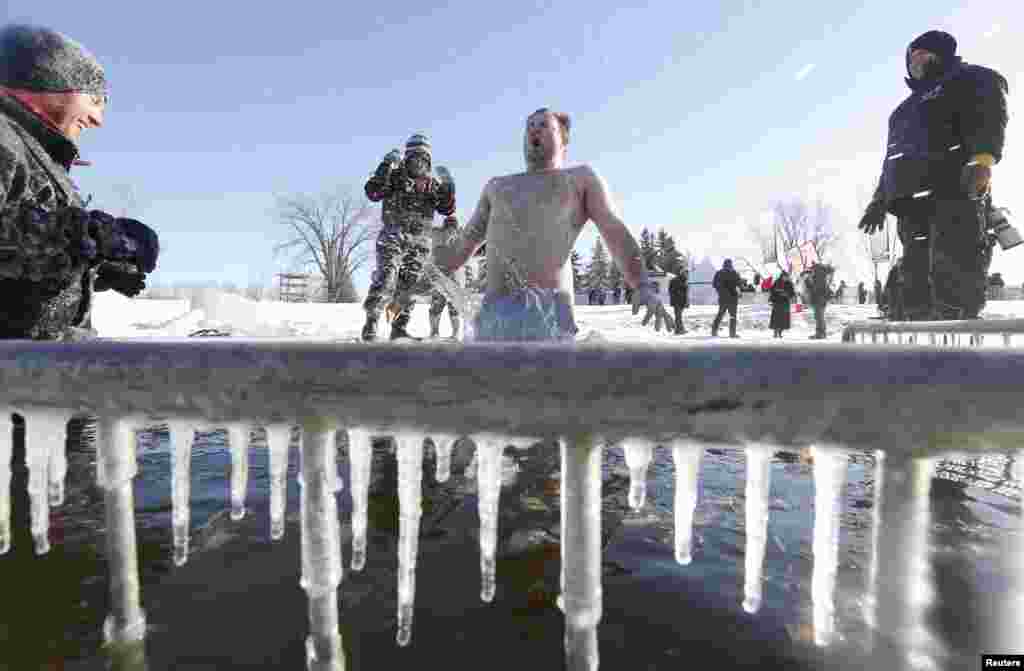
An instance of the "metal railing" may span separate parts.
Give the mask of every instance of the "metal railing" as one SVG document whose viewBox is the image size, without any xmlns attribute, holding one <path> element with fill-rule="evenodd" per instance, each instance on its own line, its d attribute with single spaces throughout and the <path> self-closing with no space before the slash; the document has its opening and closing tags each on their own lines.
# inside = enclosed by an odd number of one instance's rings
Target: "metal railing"
<svg viewBox="0 0 1024 671">
<path fill-rule="evenodd" d="M 47 552 L 49 508 L 62 504 L 65 467 L 63 430 L 72 414 L 97 415 L 97 479 L 105 492 L 111 599 L 104 637 L 111 646 L 144 649 L 145 617 L 141 606 L 132 485 L 137 469 L 133 429 L 166 423 L 171 433 L 174 554 L 177 565 L 187 561 L 189 452 L 195 428 L 228 427 L 231 456 L 231 511 L 235 520 L 244 515 L 248 467 L 244 431 L 255 425 L 267 427 L 271 480 L 271 536 L 283 535 L 284 483 L 290 427 L 301 426 L 301 584 L 309 599 L 308 669 L 344 669 L 336 591 L 343 578 L 333 434 L 342 427 L 349 432 L 353 507 L 352 570 L 361 570 L 366 554 L 366 503 L 371 435 L 395 435 L 398 447 L 400 518 L 397 642 L 407 643 L 412 632 L 423 442 L 429 435 L 438 447 L 439 480 L 447 477 L 448 453 L 455 436 L 471 436 L 478 447 L 482 600 L 493 599 L 501 448 L 558 437 L 562 456 L 562 595 L 567 669 L 598 668 L 597 627 L 601 617 L 601 449 L 610 441 L 622 442 L 632 478 L 630 504 L 640 506 L 653 444 L 671 445 L 676 468 L 675 553 L 678 563 L 688 564 L 700 458 L 706 445 L 742 445 L 747 453 L 745 585 L 743 607 L 753 613 L 761 607 L 770 482 L 769 460 L 774 450 L 816 446 L 813 598 L 816 640 L 824 646 L 835 636 L 835 590 L 839 522 L 849 449 L 875 453 L 874 526 L 865 616 L 872 629 L 899 644 L 876 646 L 877 668 L 901 668 L 937 652 L 923 625 L 931 584 L 925 565 L 930 473 L 938 454 L 1019 446 L 1024 419 L 1018 408 L 1024 387 L 1024 353 L 1015 350 L 931 349 L 886 346 L 800 349 L 721 345 L 684 348 L 655 346 L 424 344 L 405 346 L 246 339 L 164 340 L 74 343 L 0 342 L 0 502 L 0 552 L 9 548 L 10 412 L 25 417 L 32 533 L 38 554 Z M 1007 651 L 1017 648 L 1016 611 L 994 639 Z"/>
</svg>

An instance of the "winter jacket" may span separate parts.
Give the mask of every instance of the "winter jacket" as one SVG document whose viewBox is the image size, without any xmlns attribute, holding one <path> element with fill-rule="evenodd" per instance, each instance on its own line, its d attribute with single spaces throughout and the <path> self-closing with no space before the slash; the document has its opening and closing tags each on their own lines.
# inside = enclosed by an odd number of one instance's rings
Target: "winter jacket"
<svg viewBox="0 0 1024 671">
<path fill-rule="evenodd" d="M 807 278 L 807 292 L 811 304 L 821 306 L 825 305 L 833 296 L 830 285 L 832 275 L 826 267 L 821 265 L 817 265 L 812 268 L 811 272 Z"/>
<path fill-rule="evenodd" d="M 713 276 L 712 286 L 717 290 L 719 303 L 737 302 L 739 297 L 742 281 L 739 275 L 734 269 L 728 268 L 722 268 Z"/>
<path fill-rule="evenodd" d="M 80 256 L 68 254 L 69 244 L 59 218 L 85 206 L 69 174 L 70 168 L 79 155 L 76 145 L 13 98 L 0 95 L 0 338 L 58 339 L 68 334 L 70 327 L 88 328 L 92 286 L 92 272 Z"/>
<path fill-rule="evenodd" d="M 456 208 L 455 196 L 453 190 L 432 176 L 414 178 L 407 174 L 404 162 L 395 170 L 385 171 L 384 166 L 379 167 L 377 173 L 370 177 L 364 188 L 367 196 L 373 202 L 383 202 L 382 213 L 383 224 L 401 224 L 416 234 L 431 226 L 435 212 L 444 216 L 452 215 Z"/>
<path fill-rule="evenodd" d="M 774 282 L 769 294 L 769 299 L 772 305 L 769 327 L 773 330 L 788 330 L 791 326 L 790 308 L 792 302 L 796 297 L 796 292 L 792 281 L 788 278 L 780 279 Z"/>
<path fill-rule="evenodd" d="M 932 197 L 962 198 L 967 196 L 960 183 L 962 167 L 976 154 L 990 153 L 997 162 L 1001 159 L 1008 117 L 1007 104 L 1008 83 L 1001 74 L 988 68 L 964 63 L 957 57 L 942 75 L 924 80 L 906 79 L 912 93 L 890 115 L 886 155 L 876 198 L 883 200 L 892 214 L 902 216 L 913 208 L 914 194 L 930 191 Z"/>
<path fill-rule="evenodd" d="M 670 303 L 674 307 L 678 307 L 685 308 L 689 307 L 688 294 L 688 282 L 685 276 L 680 274 L 675 277 L 670 281 L 669 286 Z"/>
</svg>

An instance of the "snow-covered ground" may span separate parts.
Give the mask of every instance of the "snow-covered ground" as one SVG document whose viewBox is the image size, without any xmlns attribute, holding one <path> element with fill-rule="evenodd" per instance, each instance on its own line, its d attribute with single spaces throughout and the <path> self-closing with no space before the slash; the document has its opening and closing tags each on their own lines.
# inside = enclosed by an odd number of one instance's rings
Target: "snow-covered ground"
<svg viewBox="0 0 1024 671">
<path fill-rule="evenodd" d="M 315 339 L 358 338 L 364 322 L 362 304 L 332 304 L 257 302 L 212 290 L 203 296 L 194 310 L 186 300 L 129 299 L 111 291 L 95 295 L 93 322 L 101 337 L 182 337 L 203 328 L 214 328 L 249 337 L 299 337 Z M 641 325 L 643 311 L 635 317 L 629 305 L 577 306 L 575 312 L 581 339 L 600 338 L 612 343 L 669 342 L 688 343 L 712 340 L 710 326 L 716 312 L 716 306 L 696 306 L 684 311 L 685 335 L 678 336 Z M 771 307 L 766 304 L 740 304 L 739 308 L 738 331 L 742 341 L 771 345 L 788 342 L 815 344 L 840 342 L 842 328 L 851 322 L 864 320 L 877 315 L 876 305 L 830 305 L 826 312 L 829 338 L 825 341 L 807 340 L 813 333 L 813 318 L 808 308 L 792 314 L 792 326 L 781 341 L 774 339 L 768 325 Z M 1024 316 L 1024 301 L 990 301 L 982 316 L 987 319 L 1004 319 Z M 425 336 L 429 333 L 428 306 L 419 304 L 414 309 L 409 331 L 414 335 Z M 451 336 L 450 323 L 446 312 L 441 318 L 441 337 Z M 719 334 L 728 335 L 728 318 L 723 320 Z M 388 329 L 382 318 L 379 333 L 386 336 Z"/>
</svg>

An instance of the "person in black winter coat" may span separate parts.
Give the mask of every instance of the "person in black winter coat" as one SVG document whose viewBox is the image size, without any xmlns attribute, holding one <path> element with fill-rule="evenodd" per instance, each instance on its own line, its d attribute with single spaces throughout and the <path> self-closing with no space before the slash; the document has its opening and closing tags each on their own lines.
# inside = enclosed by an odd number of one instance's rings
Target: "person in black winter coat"
<svg viewBox="0 0 1024 671">
<path fill-rule="evenodd" d="M 862 305 L 866 303 L 867 299 L 867 290 L 863 281 L 858 284 L 858 304 Z"/>
<path fill-rule="evenodd" d="M 738 273 L 734 270 L 731 259 L 725 259 L 722 268 L 714 275 L 712 283 L 718 294 L 719 309 L 712 325 L 712 335 L 717 336 L 722 319 L 727 311 L 730 316 L 730 337 L 737 338 L 737 315 L 739 295 L 742 281 Z"/>
<path fill-rule="evenodd" d="M 907 84 L 913 93 L 890 115 L 887 148 L 878 187 L 858 227 L 869 235 L 883 228 L 887 211 L 897 217 L 898 233 L 903 244 L 903 301 L 907 319 L 945 319 L 976 318 L 985 304 L 985 277 L 991 261 L 992 245 L 985 233 L 983 212 L 989 207 L 992 166 L 1002 158 L 1007 120 L 1007 80 L 990 68 L 965 63 L 956 54 L 956 39 L 941 31 L 928 31 L 911 42 L 906 52 Z"/>
<path fill-rule="evenodd" d="M 689 306 L 688 295 L 688 274 L 686 270 L 682 270 L 679 274 L 670 281 L 669 288 L 670 301 L 675 313 L 676 328 L 675 333 L 679 335 L 687 333 L 682 320 L 682 311 Z"/>
<path fill-rule="evenodd" d="M 781 338 L 783 331 L 791 328 L 791 318 L 790 313 L 791 303 L 796 297 L 795 287 L 787 271 L 782 271 L 770 290 L 769 297 L 772 307 L 769 325 L 773 332 L 774 337 Z"/>
</svg>

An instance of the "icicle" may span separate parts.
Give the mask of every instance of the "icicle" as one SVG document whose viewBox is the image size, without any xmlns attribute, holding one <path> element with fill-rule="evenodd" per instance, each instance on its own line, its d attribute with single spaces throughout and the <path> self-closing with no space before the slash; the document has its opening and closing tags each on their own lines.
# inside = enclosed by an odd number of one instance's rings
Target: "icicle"
<svg viewBox="0 0 1024 671">
<path fill-rule="evenodd" d="M 451 453 L 454 444 L 457 438 L 454 434 L 436 434 L 431 438 L 435 446 L 436 462 L 436 480 L 442 483 L 447 482 L 450 476 Z"/>
<path fill-rule="evenodd" d="M 767 538 L 767 530 L 771 475 L 770 466 L 772 451 L 766 447 L 757 446 L 746 448 L 747 466 L 747 477 L 745 491 L 745 525 L 746 529 L 744 602 L 743 607 L 747 613 L 756 613 L 760 608 L 762 601 L 762 577 Z"/>
<path fill-rule="evenodd" d="M 622 447 L 626 463 L 630 473 L 630 488 L 628 498 L 629 505 L 635 511 L 640 509 L 644 504 L 646 496 L 647 478 L 647 471 L 652 458 L 654 445 L 649 442 L 638 439 L 629 439 L 622 442 Z"/>
<path fill-rule="evenodd" d="M 302 460 L 299 480 L 302 491 L 300 511 L 302 568 L 301 587 L 306 591 L 309 603 L 310 633 L 306 640 L 307 669 L 319 671 L 341 671 L 344 667 L 344 657 L 338 625 L 337 590 L 343 576 L 340 545 L 336 494 L 338 486 L 334 438 L 336 428 L 330 419 L 310 418 L 303 423 L 302 436 Z"/>
<path fill-rule="evenodd" d="M 510 442 L 500 436 L 482 435 L 475 440 L 477 447 L 477 475 L 478 511 L 480 523 L 481 599 L 485 602 L 491 602 L 494 596 L 496 587 L 496 563 L 495 559 L 498 527 L 498 516 L 500 492 L 502 484 L 501 474 L 502 456 L 505 445 Z"/>
<path fill-rule="evenodd" d="M 872 563 L 870 571 L 867 620 L 874 636 L 880 634 L 894 644 L 902 660 L 877 659 L 875 668 L 917 667 L 917 661 L 924 662 L 931 653 L 931 642 L 925 624 L 925 614 L 931 602 L 934 589 L 927 559 L 929 533 L 931 526 L 929 500 L 933 463 L 932 459 L 913 459 L 896 453 L 883 459 L 881 453 L 876 453 L 874 519 Z M 877 646 L 877 653 L 885 657 L 892 646 Z M 934 659 L 929 666 L 935 666 Z"/>
<path fill-rule="evenodd" d="M 565 616 L 565 634 L 566 668 L 570 671 L 597 671 L 599 664 L 597 637 L 597 626 L 602 616 L 601 561 L 601 460 L 602 452 L 599 441 L 593 436 L 582 435 L 564 439 L 562 447 L 562 488 L 565 501 L 562 534 L 564 576 L 563 609 Z"/>
<path fill-rule="evenodd" d="M 11 475 L 10 466 L 13 444 L 13 433 L 12 408 L 4 406 L 0 408 L 0 555 L 6 554 L 9 550 L 11 545 L 10 512 L 10 485 Z"/>
<path fill-rule="evenodd" d="M 815 639 L 816 645 L 825 646 L 830 644 L 835 632 L 834 593 L 838 563 L 839 536 L 848 458 L 845 453 L 815 449 L 813 451 L 814 464 L 815 506 L 814 511 L 812 597 Z"/>
<path fill-rule="evenodd" d="M 273 541 L 283 538 L 285 530 L 286 495 L 289 448 L 292 434 L 292 425 L 284 423 L 276 423 L 265 426 L 269 455 L 270 502 L 270 536 Z"/>
<path fill-rule="evenodd" d="M 565 472 L 565 439 L 559 441 L 560 457 L 561 461 L 559 487 L 560 532 L 564 541 L 565 536 L 566 512 L 566 507 L 565 482 L 564 478 Z M 564 593 L 565 595 L 565 567 L 566 563 L 565 552 L 565 543 L 560 541 L 560 585 L 559 594 L 556 600 L 556 604 L 560 611 L 565 612 Z"/>
<path fill-rule="evenodd" d="M 349 441 L 350 489 L 352 501 L 352 550 L 351 569 L 360 572 L 364 567 L 366 559 L 367 533 L 367 510 L 368 492 L 371 476 L 372 452 L 372 436 L 369 431 L 359 428 L 348 428 Z"/>
<path fill-rule="evenodd" d="M 138 417 L 100 417 L 97 426 L 97 483 L 104 491 L 106 523 L 106 546 L 111 596 L 110 603 L 111 612 L 104 622 L 104 639 L 109 644 L 141 641 L 145 637 L 146 627 L 145 613 L 141 607 L 132 479 L 137 475 L 136 442 L 136 425 L 142 425 Z"/>
<path fill-rule="evenodd" d="M 26 462 L 29 472 L 28 488 L 30 497 L 31 529 L 37 555 L 49 553 L 49 505 L 59 496 L 61 503 L 64 496 L 64 478 L 66 471 L 66 461 L 65 452 L 67 423 L 71 416 L 71 411 L 53 409 L 33 409 L 25 413 L 25 436 Z"/>
<path fill-rule="evenodd" d="M 245 501 L 248 479 L 248 452 L 249 434 L 248 427 L 239 423 L 232 423 L 227 426 L 229 447 L 231 456 L 230 494 L 231 498 L 231 519 L 236 521 L 242 519 L 245 514 Z"/>
<path fill-rule="evenodd" d="M 673 445 L 673 457 L 675 468 L 674 525 L 675 543 L 675 558 L 680 565 L 688 565 L 692 560 L 692 545 L 693 517 L 697 501 L 698 485 L 698 476 L 703 449 L 700 445 L 677 440 Z"/>
<path fill-rule="evenodd" d="M 395 434 L 398 465 L 400 517 L 398 595 L 398 630 L 396 638 L 398 645 L 405 646 L 411 641 L 415 595 L 415 574 L 421 513 L 423 445 L 425 434 L 411 431 L 400 431 Z"/>
<path fill-rule="evenodd" d="M 172 526 L 174 554 L 174 565 L 181 566 L 187 562 L 189 552 L 191 453 L 195 435 L 195 428 L 190 422 L 173 419 L 168 421 L 169 437 L 172 450 Z"/>
</svg>

